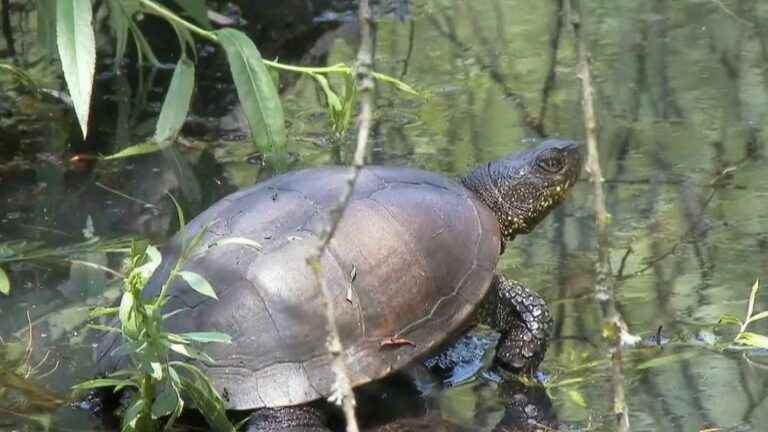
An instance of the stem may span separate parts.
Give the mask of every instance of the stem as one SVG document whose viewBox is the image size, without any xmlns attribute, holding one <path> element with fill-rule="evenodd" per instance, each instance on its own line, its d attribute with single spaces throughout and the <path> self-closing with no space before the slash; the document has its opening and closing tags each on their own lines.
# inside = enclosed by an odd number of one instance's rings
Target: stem
<svg viewBox="0 0 768 432">
<path fill-rule="evenodd" d="M 173 12 L 151 0 L 139 0 L 141 4 L 153 13 L 185 28 L 205 39 L 218 44 L 219 42 L 218 38 L 214 32 L 205 30 L 181 18 Z M 332 66 L 320 67 L 305 67 L 288 65 L 273 61 L 262 59 L 263 63 L 276 69 L 304 73 L 312 72 L 313 73 L 343 73 L 347 74 L 351 73 L 351 68 L 343 64 L 337 64 Z"/>
<path fill-rule="evenodd" d="M 180 25 L 208 40 L 218 43 L 218 39 L 214 33 L 205 30 L 185 20 L 166 8 L 150 0 L 139 0 L 141 4 L 154 13 L 170 21 Z"/>
</svg>

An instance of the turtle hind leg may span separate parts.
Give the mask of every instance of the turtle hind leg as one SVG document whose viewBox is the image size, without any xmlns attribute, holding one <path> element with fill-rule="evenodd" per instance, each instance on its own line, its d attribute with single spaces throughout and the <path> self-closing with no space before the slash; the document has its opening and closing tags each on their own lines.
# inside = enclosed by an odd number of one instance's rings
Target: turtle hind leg
<svg viewBox="0 0 768 432">
<path fill-rule="evenodd" d="M 303 405 L 305 406 L 299 406 L 272 408 L 260 408 L 253 411 L 249 417 L 246 432 L 332 432 L 326 425 L 326 416 L 321 410 L 313 406 Z"/>
<path fill-rule="evenodd" d="M 547 349 L 552 325 L 552 319 L 543 298 L 518 282 L 506 279 L 503 275 L 495 275 L 490 290 L 479 310 L 479 320 L 495 329 L 501 334 L 496 353 L 496 363 L 508 371 L 530 375 L 535 371 L 543 359 Z"/>
</svg>

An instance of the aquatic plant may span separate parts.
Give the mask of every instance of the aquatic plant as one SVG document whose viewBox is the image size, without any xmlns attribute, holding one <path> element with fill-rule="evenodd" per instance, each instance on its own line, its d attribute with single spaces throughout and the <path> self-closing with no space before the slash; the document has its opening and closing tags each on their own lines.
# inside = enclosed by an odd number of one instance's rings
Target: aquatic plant
<svg viewBox="0 0 768 432">
<path fill-rule="evenodd" d="M 91 313 L 92 317 L 110 316 L 118 319 L 120 326 L 91 325 L 95 329 L 119 334 L 122 344 L 107 355 L 126 355 L 129 361 L 127 366 L 104 377 L 90 380 L 72 387 L 78 391 L 112 387 L 114 392 L 130 390 L 130 401 L 125 405 L 121 415 L 123 431 L 141 431 L 156 430 L 160 419 L 165 418 L 166 431 L 177 420 L 189 400 L 215 431 L 233 431 L 234 427 L 227 418 L 222 399 L 203 372 L 187 360 L 196 360 L 213 363 L 213 359 L 195 346 L 204 343 L 231 343 L 229 335 L 217 332 L 174 333 L 165 331 L 163 323 L 166 318 L 181 311 L 164 312 L 163 308 L 167 300 L 169 287 L 180 277 L 194 290 L 207 297 L 217 298 L 212 286 L 199 274 L 181 269 L 194 252 L 206 230 L 203 229 L 187 242 L 182 234 L 182 251 L 156 297 L 143 297 L 143 290 L 150 277 L 161 263 L 162 257 L 159 251 L 147 242 L 133 242 L 123 283 L 124 287 L 119 306 L 94 308 Z M 184 216 L 175 199 L 181 233 L 185 225 Z M 172 360 L 172 354 L 180 355 L 183 360 Z"/>
<path fill-rule="evenodd" d="M 233 28 L 211 29 L 205 0 L 175 0 L 186 19 L 154 0 L 106 0 L 108 23 L 114 38 L 114 63 L 118 68 L 123 62 L 130 39 L 136 46 L 138 68 L 147 62 L 155 67 L 162 66 L 154 53 L 150 42 L 138 25 L 145 15 L 159 17 L 173 28 L 178 38 L 180 53 L 160 113 L 153 136 L 146 142 L 131 146 L 105 159 L 112 159 L 133 156 L 157 151 L 173 142 L 187 116 L 195 84 L 196 36 L 224 49 L 230 70 L 250 131 L 251 139 L 256 148 L 279 166 L 286 155 L 286 142 L 283 110 L 272 75 L 268 69 L 305 74 L 314 80 L 324 94 L 332 130 L 340 135 L 348 128 L 357 96 L 356 69 L 342 63 L 326 67 L 301 67 L 263 59 L 254 42 L 244 33 Z M 48 47 L 49 51 L 58 53 L 73 107 L 84 137 L 88 132 L 88 122 L 96 62 L 96 35 L 94 29 L 94 9 L 91 0 L 39 1 L 39 34 L 56 34 L 55 46 Z M 403 82 L 383 74 L 372 72 L 374 79 L 391 84 L 408 93 L 417 94 L 415 90 Z M 333 89 L 327 77 L 332 74 L 343 75 L 345 84 L 342 92 Z M 41 36 L 41 40 L 48 40 L 53 45 L 53 38 Z"/>
</svg>

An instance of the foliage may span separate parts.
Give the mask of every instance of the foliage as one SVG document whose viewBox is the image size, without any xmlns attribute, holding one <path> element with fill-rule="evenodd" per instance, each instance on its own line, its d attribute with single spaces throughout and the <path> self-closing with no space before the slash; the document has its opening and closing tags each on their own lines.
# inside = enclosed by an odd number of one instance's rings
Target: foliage
<svg viewBox="0 0 768 432">
<path fill-rule="evenodd" d="M 43 241 L 20 240 L 12 240 L 0 242 L 0 265 L 25 261 L 63 261 L 86 266 L 95 267 L 111 272 L 111 270 L 95 264 L 74 259 L 72 257 L 82 256 L 92 252 L 126 252 L 130 250 L 130 240 L 124 238 L 108 239 L 101 239 L 97 237 L 92 237 L 84 241 L 60 246 L 48 246 Z M 7 272 L 0 266 L 0 293 L 7 295 L 10 293 L 11 285 Z"/>
<path fill-rule="evenodd" d="M 155 0 L 107 0 L 110 27 L 114 37 L 116 67 L 123 63 L 129 41 L 133 41 L 136 48 L 138 65 L 148 62 L 155 67 L 160 65 L 151 45 L 138 26 L 138 22 L 146 14 L 159 17 L 172 26 L 178 38 L 181 53 L 163 103 L 154 134 L 148 142 L 140 143 L 106 158 L 113 159 L 154 152 L 172 143 L 181 128 L 188 113 L 195 83 L 196 36 L 213 43 L 224 49 L 249 128 L 252 142 L 259 151 L 277 161 L 283 160 L 286 150 L 286 137 L 283 111 L 274 81 L 267 68 L 305 74 L 313 78 L 325 95 L 332 129 L 340 135 L 348 128 L 356 99 L 357 90 L 352 68 L 342 64 L 329 67 L 303 67 L 286 65 L 273 61 L 264 60 L 255 44 L 242 31 L 227 28 L 211 32 L 204 0 L 175 0 L 175 2 L 195 23 L 181 17 Z M 88 122 L 96 60 L 96 47 L 91 0 L 73 0 L 69 1 L 42 1 L 37 5 L 40 9 L 39 33 L 44 42 L 53 31 L 49 26 L 55 25 L 56 46 L 73 106 L 84 137 L 88 132 Z M 376 79 L 391 84 L 408 93 L 417 94 L 410 86 L 386 75 L 374 73 Z M 326 77 L 329 73 L 344 75 L 345 86 L 341 95 L 333 89 Z"/>
<path fill-rule="evenodd" d="M 768 349 L 768 336 L 763 335 L 749 331 L 748 330 L 749 325 L 763 319 L 768 318 L 768 311 L 755 313 L 755 304 L 759 287 L 759 282 L 757 279 L 751 288 L 748 301 L 747 310 L 744 321 L 732 315 L 726 314 L 722 315 L 720 319 L 720 324 L 731 324 L 739 326 L 738 332 L 734 338 L 734 343 L 741 346 L 755 348 Z"/>
<path fill-rule="evenodd" d="M 131 399 L 122 414 L 122 431 L 139 431 L 156 430 L 158 419 L 166 417 L 165 431 L 172 425 L 185 407 L 185 401 L 191 401 L 215 431 L 231 431 L 235 429 L 226 417 L 223 401 L 203 372 L 195 366 L 185 362 L 170 360 L 172 353 L 187 359 L 212 363 L 213 359 L 195 346 L 202 343 L 231 343 L 229 335 L 216 332 L 194 332 L 178 334 L 164 331 L 162 322 L 171 314 L 163 314 L 162 310 L 168 298 L 168 290 L 178 276 L 184 279 L 191 288 L 204 295 L 215 299 L 216 295 L 209 283 L 197 273 L 180 270 L 195 249 L 206 230 L 202 230 L 187 243 L 183 244 L 181 253 L 157 297 L 147 298 L 142 295 L 146 283 L 162 260 L 160 251 L 144 242 L 134 242 L 124 282 L 124 292 L 119 306 L 108 308 L 97 308 L 92 311 L 93 316 L 116 316 L 120 323 L 119 327 L 93 326 L 104 331 L 119 333 L 123 343 L 111 354 L 125 355 L 130 358 L 130 364 L 125 368 L 112 373 L 106 377 L 91 380 L 75 386 L 76 391 L 113 386 L 116 392 L 126 389 L 132 390 Z M 183 233 L 184 220 L 178 205 L 179 221 Z"/>
</svg>

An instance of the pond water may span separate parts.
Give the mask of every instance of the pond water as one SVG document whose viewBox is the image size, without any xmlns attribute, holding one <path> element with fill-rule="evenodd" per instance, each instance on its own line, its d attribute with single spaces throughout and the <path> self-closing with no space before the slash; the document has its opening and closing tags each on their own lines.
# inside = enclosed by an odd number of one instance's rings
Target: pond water
<svg viewBox="0 0 768 432">
<path fill-rule="evenodd" d="M 714 327 L 723 314 L 745 317 L 752 283 L 768 276 L 768 177 L 764 166 L 768 109 L 768 3 L 755 0 L 610 1 L 582 0 L 582 25 L 591 49 L 600 132 L 599 149 L 609 221 L 605 250 L 610 264 L 607 296 L 595 296 L 605 274 L 600 272 L 592 186 L 581 180 L 566 203 L 529 235 L 516 238 L 502 258 L 501 271 L 533 287 L 548 300 L 556 323 L 552 343 L 541 369 L 554 412 L 568 430 L 615 430 L 614 395 L 622 387 L 632 431 L 761 431 L 768 422 L 768 358 L 765 351 L 721 349 L 735 334 L 734 327 Z M 0 74 L 0 264 L 10 276 L 11 294 L 0 299 L 0 430 L 102 430 L 87 414 L 62 405 L 70 386 L 92 374 L 91 348 L 82 338 L 87 306 L 108 303 L 118 292 L 111 275 L 71 261 L 87 261 L 118 268 L 121 255 L 109 252 L 122 245 L 103 242 L 132 235 L 160 242 L 172 233 L 175 215 L 164 193 L 179 195 L 189 217 L 224 195 L 274 174 L 245 141 L 246 133 L 222 56 L 206 49 L 192 111 L 179 146 L 159 154 L 111 163 L 90 161 L 86 156 L 112 153 L 151 134 L 170 71 L 162 69 L 142 82 L 146 91 L 141 93 L 133 66 L 117 77 L 105 61 L 95 90 L 92 136 L 83 143 L 71 113 L 53 96 L 35 97 Z M 456 176 L 479 164 L 531 146 L 544 135 L 585 140 L 574 35 L 560 1 L 486 0 L 481 2 L 416 0 L 382 8 L 376 35 L 375 68 L 415 86 L 422 97 L 413 97 L 384 84 L 376 86 L 370 162 L 378 164 L 407 165 Z M 242 10 L 264 55 L 292 63 L 327 64 L 353 61 L 358 40 L 354 14 L 334 3 L 298 13 L 306 2 L 273 2 L 257 11 Z M 323 98 L 310 78 L 280 77 L 293 168 L 348 162 L 355 131 L 340 141 L 332 140 Z M 493 383 L 484 379 L 431 393 L 427 402 L 433 419 L 468 430 L 488 430 L 504 413 L 504 401 Z M 17 41 L 17 63 L 50 88 L 62 88 L 56 69 L 43 62 L 33 33 L 34 9 L 21 5 L 13 10 L 13 24 L 24 31 Z M 611 360 L 611 343 L 604 336 L 607 319 L 619 316 L 632 334 L 648 339 L 660 332 L 666 343 L 623 346 L 620 362 Z M 755 297 L 754 311 L 768 310 L 768 288 Z M 766 335 L 768 326 L 758 320 L 749 330 Z M 11 261 L 21 251 L 39 259 Z M 8 56 L 8 45 L 0 37 L 0 54 Z"/>
</svg>

